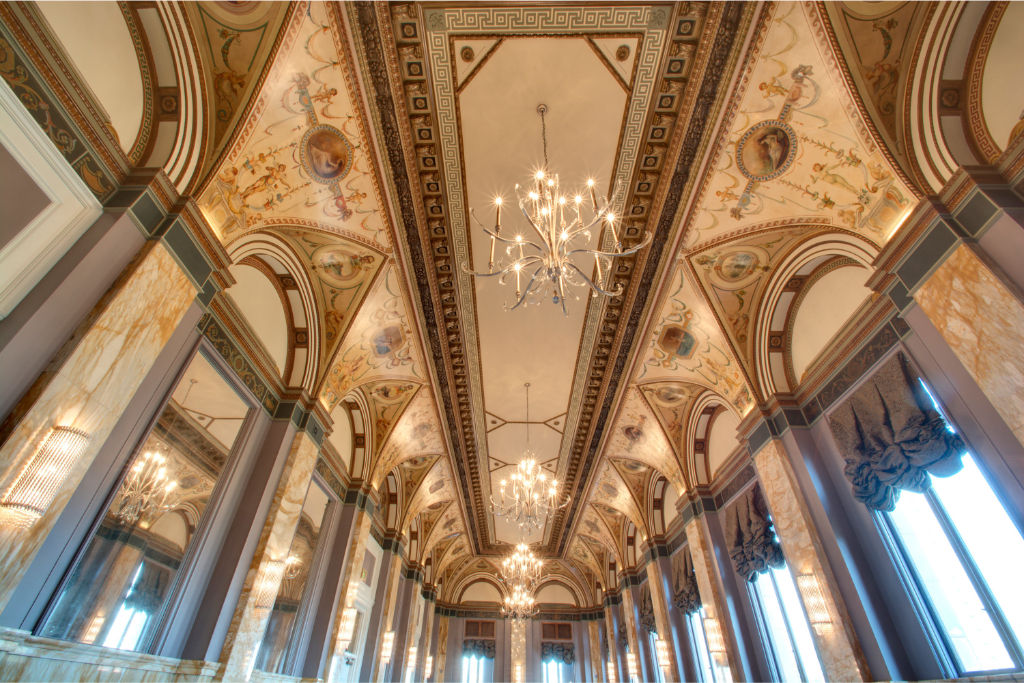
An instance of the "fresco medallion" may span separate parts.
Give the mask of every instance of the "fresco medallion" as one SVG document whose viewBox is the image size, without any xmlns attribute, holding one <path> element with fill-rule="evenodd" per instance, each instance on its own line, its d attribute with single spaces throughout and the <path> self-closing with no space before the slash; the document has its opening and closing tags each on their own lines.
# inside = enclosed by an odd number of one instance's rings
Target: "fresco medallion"
<svg viewBox="0 0 1024 683">
<path fill-rule="evenodd" d="M 796 135 L 792 128 L 785 122 L 773 119 L 760 122 L 747 130 L 737 143 L 736 158 L 738 168 L 746 179 L 760 182 L 777 178 L 791 166 L 797 151 Z"/>
<path fill-rule="evenodd" d="M 333 184 L 344 178 L 352 168 L 353 158 L 352 146 L 339 129 L 323 123 L 307 130 L 300 143 L 300 163 L 313 180 L 325 184 Z"/>
</svg>

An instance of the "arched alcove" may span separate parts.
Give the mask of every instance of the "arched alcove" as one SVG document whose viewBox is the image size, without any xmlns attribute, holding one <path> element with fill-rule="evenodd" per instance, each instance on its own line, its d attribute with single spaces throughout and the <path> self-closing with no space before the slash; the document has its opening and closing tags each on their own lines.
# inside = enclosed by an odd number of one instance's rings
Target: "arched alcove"
<svg viewBox="0 0 1024 683">
<path fill-rule="evenodd" d="M 252 265 L 241 263 L 230 266 L 229 270 L 236 283 L 225 291 L 231 298 L 245 317 L 257 339 L 262 343 L 279 373 L 283 375 L 287 365 L 289 346 L 288 316 L 284 308 L 283 293 L 276 288 L 267 275 Z"/>
</svg>

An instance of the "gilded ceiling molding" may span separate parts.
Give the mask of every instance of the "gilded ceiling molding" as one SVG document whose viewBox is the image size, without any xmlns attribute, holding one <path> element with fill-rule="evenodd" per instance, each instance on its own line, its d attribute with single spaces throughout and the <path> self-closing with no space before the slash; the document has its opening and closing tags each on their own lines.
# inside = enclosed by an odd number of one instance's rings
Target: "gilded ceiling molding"
<svg viewBox="0 0 1024 683">
<path fill-rule="evenodd" d="M 975 35 L 967 61 L 967 66 L 965 76 L 967 93 L 966 98 L 965 126 L 968 137 L 978 148 L 981 155 L 989 164 L 993 163 L 1000 157 L 1004 145 L 996 141 L 989 130 L 981 108 L 982 103 L 983 76 L 989 53 L 997 30 L 1010 2 L 1003 1 L 990 3 L 981 22 L 981 26 Z"/>
<path fill-rule="evenodd" d="M 411 197 L 403 197 L 403 186 L 411 193 L 412 188 L 403 177 L 407 157 L 387 144 L 394 181 L 404 213 L 412 220 L 406 221 L 409 250 L 421 296 L 421 305 L 428 328 L 438 319 L 457 320 L 457 304 L 454 295 L 436 293 L 453 290 L 450 238 L 445 228 L 441 181 L 436 172 L 437 137 L 428 96 L 418 100 L 421 79 L 408 82 L 406 104 L 416 112 L 410 118 L 411 133 L 402 134 L 387 105 L 379 107 L 384 141 L 421 140 L 415 157 L 425 193 L 423 214 L 441 219 L 428 218 L 424 245 L 414 220 L 419 211 Z M 664 205 L 658 222 L 659 231 L 642 275 L 637 272 L 624 272 L 621 279 L 648 283 L 658 270 L 665 245 L 673 229 L 680 200 L 690 177 L 690 170 L 718 100 L 718 85 L 734 55 L 733 44 L 740 27 L 751 18 L 752 10 L 740 4 L 709 9 L 707 31 L 715 36 L 703 71 L 704 79 L 691 105 L 689 130 L 679 138 L 682 149 L 670 181 L 657 183 L 648 175 L 640 192 L 664 192 Z M 583 402 L 586 411 L 596 410 L 603 397 L 602 419 L 611 409 L 619 378 L 606 359 L 617 358 L 615 365 L 621 375 L 627 349 L 635 337 L 648 292 L 640 287 L 627 318 L 623 313 L 625 306 L 608 305 L 598 342 L 624 351 L 596 353 Z M 462 344 L 460 329 L 448 321 L 441 339 L 430 338 L 442 403 L 452 435 L 473 424 L 465 376 L 446 363 Z M 557 554 L 563 552 L 569 535 L 565 533 L 581 506 L 580 489 L 594 463 L 601 426 L 588 433 L 593 424 L 602 422 L 596 415 L 588 422 L 580 421 L 566 478 L 573 503 L 554 523 L 551 540 Z M 471 433 L 462 432 L 465 446 L 453 443 L 455 460 L 466 500 L 474 501 L 474 515 L 470 515 L 471 534 L 479 552 L 494 552 L 482 532 L 487 526 L 479 473 L 472 470 L 478 461 Z M 377 18 L 371 7 L 358 4 L 354 11 L 360 24 L 360 33 L 367 61 L 387 64 L 378 33 Z M 418 18 L 399 8 L 392 7 L 398 29 L 402 58 L 416 60 L 416 43 L 424 33 Z M 378 98 L 391 97 L 390 82 L 381 74 L 371 72 Z M 433 277 L 428 275 L 422 255 L 427 249 L 436 256 Z M 407 74 L 424 74 L 424 67 L 410 68 L 392 76 L 400 84 Z M 675 101 L 659 124 L 674 123 Z M 652 160 L 656 169 L 668 153 L 660 147 Z M 431 310 L 440 305 L 439 315 Z M 449 305 L 453 315 L 444 312 Z M 648 212 L 641 204 L 641 214 Z"/>
</svg>

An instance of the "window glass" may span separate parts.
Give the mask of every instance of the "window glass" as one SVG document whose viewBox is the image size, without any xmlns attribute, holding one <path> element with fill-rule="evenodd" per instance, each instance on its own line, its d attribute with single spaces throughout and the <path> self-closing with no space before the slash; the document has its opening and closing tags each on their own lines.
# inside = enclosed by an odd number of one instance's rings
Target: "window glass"
<svg viewBox="0 0 1024 683">
<path fill-rule="evenodd" d="M 484 683 L 485 679 L 485 664 L 486 658 L 480 656 L 470 655 L 463 655 L 462 680 L 463 683 Z"/>
<path fill-rule="evenodd" d="M 961 674 L 1022 668 L 1024 661 L 1021 644 L 1024 633 L 1024 591 L 1016 574 L 1024 561 L 1024 540 L 982 473 L 971 453 L 965 451 L 962 455 L 962 470 L 948 477 L 929 476 L 930 488 L 924 493 L 901 490 L 893 512 L 879 513 L 896 543 L 896 548 L 919 586 Z M 944 413 L 926 385 L 921 383 L 939 414 Z M 955 431 L 947 419 L 947 430 Z"/>
<path fill-rule="evenodd" d="M 703 607 L 698 611 L 686 614 L 688 630 L 691 636 L 691 642 L 699 676 L 704 683 L 716 683 L 711 661 L 711 654 L 708 648 L 703 622 Z"/>
<path fill-rule="evenodd" d="M 256 657 L 255 668 L 272 673 L 286 673 L 287 655 L 296 624 L 301 615 L 302 602 L 315 556 L 322 527 L 331 498 L 320 483 L 315 478 L 309 486 L 289 552 L 284 562 L 283 577 L 268 622 L 263 641 Z"/>
<path fill-rule="evenodd" d="M 785 565 L 757 575 L 751 586 L 767 638 L 781 681 L 823 681 L 824 677 L 804 610 L 789 569 Z"/>
<path fill-rule="evenodd" d="M 561 663 L 554 659 L 548 659 L 543 662 L 543 679 L 544 683 L 564 683 L 565 679 L 563 675 L 563 667 Z"/>
<path fill-rule="evenodd" d="M 249 409 L 249 405 L 200 353 L 188 365 L 148 436 L 130 460 L 109 505 L 60 588 L 39 631 L 40 635 L 129 650 L 145 651 L 155 635 L 183 561 L 196 536 L 212 494 L 218 482 Z"/>
</svg>

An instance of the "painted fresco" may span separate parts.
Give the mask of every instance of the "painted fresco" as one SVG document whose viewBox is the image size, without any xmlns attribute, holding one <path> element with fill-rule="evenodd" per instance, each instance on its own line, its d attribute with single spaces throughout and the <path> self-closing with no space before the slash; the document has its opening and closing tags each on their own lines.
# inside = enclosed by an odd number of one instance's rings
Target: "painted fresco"
<svg viewBox="0 0 1024 683">
<path fill-rule="evenodd" d="M 380 381 L 369 383 L 363 387 L 363 392 L 367 399 L 372 423 L 373 445 L 372 453 L 378 453 L 386 440 L 403 411 L 421 385 L 415 383 L 403 381 Z"/>
<path fill-rule="evenodd" d="M 811 218 L 857 232 L 880 246 L 910 210 L 913 197 L 875 146 L 839 75 L 819 25 L 814 30 L 806 13 L 815 11 L 812 6 L 794 3 L 776 4 L 757 60 L 745 79 L 746 88 L 701 194 L 687 230 L 686 245 L 691 249 L 720 237 L 795 217 Z M 723 266 L 723 274 L 741 277 L 754 260 L 737 256 Z"/>
<path fill-rule="evenodd" d="M 445 453 L 433 399 L 428 389 L 418 391 L 393 428 L 374 469 L 372 480 L 374 487 L 378 486 L 385 476 L 401 462 L 419 456 Z"/>
<path fill-rule="evenodd" d="M 666 476 L 680 492 L 686 489 L 685 482 L 674 451 L 669 443 L 664 431 L 635 386 L 629 389 L 623 401 L 610 436 L 606 442 L 604 453 L 608 457 L 631 459 L 653 467 Z"/>
<path fill-rule="evenodd" d="M 355 104 L 355 81 L 346 58 L 347 51 L 328 19 L 328 4 L 313 3 L 297 9 L 294 21 L 288 26 L 276 62 L 259 95 L 251 116 L 199 200 L 205 215 L 225 244 L 252 230 L 283 224 L 315 227 L 389 250 L 387 223 L 369 155 L 366 135 Z M 227 59 L 231 59 L 231 45 L 227 44 Z"/>
<path fill-rule="evenodd" d="M 670 380 L 698 384 L 719 394 L 743 416 L 753 405 L 753 399 L 744 375 L 707 303 L 687 280 L 682 267 L 678 267 L 672 279 L 674 286 L 669 292 L 651 336 L 643 365 L 637 374 L 636 381 L 644 383 L 659 380 Z"/>
<path fill-rule="evenodd" d="M 382 276 L 362 307 L 328 371 L 324 389 L 321 393 L 321 400 L 329 411 L 353 388 L 367 382 L 388 378 L 405 378 L 423 383 L 425 370 L 412 328 L 408 324 L 408 317 L 400 287 L 399 273 L 391 266 Z"/>
<path fill-rule="evenodd" d="M 756 306 L 763 298 L 772 271 L 799 240 L 812 234 L 807 228 L 797 228 L 785 230 L 773 230 L 738 241 L 711 248 L 691 256 L 690 260 L 697 275 L 738 349 L 749 358 L 751 352 L 749 346 L 757 313 Z"/>
<path fill-rule="evenodd" d="M 685 452 L 682 447 L 688 418 L 694 401 L 705 390 L 701 386 L 676 382 L 653 382 L 639 387 L 640 391 L 658 420 L 668 439 L 670 445 L 679 458 Z"/>
</svg>

